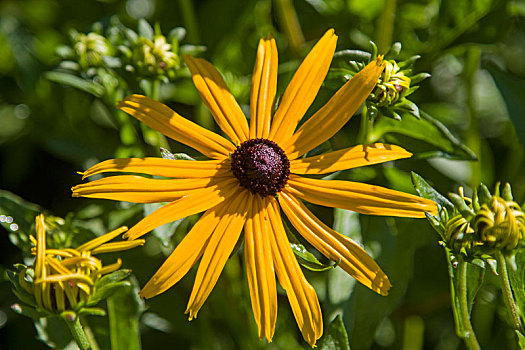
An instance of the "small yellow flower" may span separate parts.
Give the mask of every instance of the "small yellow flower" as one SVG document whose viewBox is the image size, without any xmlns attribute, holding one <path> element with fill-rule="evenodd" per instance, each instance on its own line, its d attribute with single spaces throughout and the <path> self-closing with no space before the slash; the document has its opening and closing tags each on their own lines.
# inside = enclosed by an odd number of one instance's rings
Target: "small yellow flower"
<svg viewBox="0 0 525 350">
<path fill-rule="evenodd" d="M 385 62 L 385 68 L 380 77 L 377 85 L 373 92 L 375 97 L 373 100 L 379 106 L 389 106 L 394 104 L 400 100 L 406 93 L 410 87 L 411 79 L 407 76 L 400 69 L 395 60 L 389 60 Z"/>
<path fill-rule="evenodd" d="M 294 315 L 305 340 L 313 347 L 323 332 L 322 316 L 316 293 L 305 277 L 293 253 L 282 223 L 281 209 L 301 235 L 317 249 L 364 285 L 385 296 L 391 285 L 386 275 L 358 243 L 336 232 L 315 217 L 305 205 L 302 200 L 325 206 L 343 208 L 366 214 L 425 218 L 425 212 L 437 212 L 435 202 L 377 186 L 338 180 L 321 180 L 301 175 L 316 175 L 408 157 L 410 153 L 397 146 L 381 144 L 361 145 L 307 158 L 300 157 L 330 138 L 348 121 L 374 88 L 384 67 L 381 57 L 373 61 L 349 81 L 316 113 L 299 127 L 299 122 L 312 103 L 328 71 L 336 46 L 337 36 L 329 29 L 314 47 L 298 69 L 281 99 L 278 109 L 272 113 L 276 93 L 278 57 L 274 38 L 267 37 L 260 40 L 252 80 L 250 125 L 219 73 L 210 63 L 202 59 L 186 56 L 185 60 L 197 89 L 218 124 L 229 140 L 184 118 L 163 104 L 143 96 L 131 95 L 119 103 L 120 108 L 159 132 L 195 149 L 211 159 L 199 161 L 150 158 L 112 159 L 97 164 L 83 174 L 84 178 L 104 172 L 139 173 L 163 177 L 156 179 L 133 175 L 118 175 L 75 186 L 73 196 L 101 198 L 139 203 L 169 202 L 131 228 L 126 235 L 130 239 L 136 239 L 161 225 L 200 212 L 204 214 L 139 294 L 147 298 L 160 294 L 178 282 L 200 258 L 200 263 L 186 312 L 191 320 L 195 317 L 213 288 L 244 227 L 244 251 L 253 312 L 261 337 L 272 341 L 277 313 L 276 274 L 281 286 L 285 289 Z"/>
<path fill-rule="evenodd" d="M 29 284 L 22 278 L 21 285 L 34 296 L 37 306 L 52 313 L 60 313 L 67 310 L 75 310 L 79 307 L 86 305 L 89 301 L 90 296 L 94 294 L 94 287 L 101 276 L 119 269 L 121 265 L 120 258 L 113 264 L 104 267 L 100 260 L 92 255 L 94 254 L 126 250 L 144 244 L 144 240 L 113 242 L 108 242 L 124 232 L 128 229 L 123 227 L 92 240 L 76 248 L 46 249 L 46 231 L 44 219 L 44 214 L 39 214 L 36 219 L 36 226 L 37 238 L 31 237 L 35 247 L 32 251 L 36 256 L 33 268 L 33 285 Z"/>
<path fill-rule="evenodd" d="M 96 67 L 102 65 L 104 56 L 110 55 L 110 46 L 106 38 L 96 33 L 92 32 L 88 34 L 78 34 L 75 39 L 74 49 L 80 63 L 83 68 Z"/>
</svg>

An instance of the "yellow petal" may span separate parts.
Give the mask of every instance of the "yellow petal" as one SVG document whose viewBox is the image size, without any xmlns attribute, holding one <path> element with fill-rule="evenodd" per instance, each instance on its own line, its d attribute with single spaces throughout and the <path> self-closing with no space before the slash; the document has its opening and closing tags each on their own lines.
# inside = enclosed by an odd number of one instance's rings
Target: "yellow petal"
<svg viewBox="0 0 525 350">
<path fill-rule="evenodd" d="M 257 55 L 252 77 L 251 94 L 250 104 L 251 108 L 250 129 L 250 139 L 259 138 L 263 138 L 267 139 L 270 131 L 272 109 L 277 87 L 277 78 L 278 56 L 275 40 L 269 35 L 266 38 L 260 39 L 258 48 Z"/>
<path fill-rule="evenodd" d="M 150 158 L 132 158 L 112 159 L 101 162 L 95 165 L 84 172 L 82 179 L 97 174 L 107 172 L 120 172 L 139 173 L 157 176 L 179 178 L 205 178 L 217 176 L 230 169 L 230 160 L 211 160 L 203 161 L 181 160 L 174 160 L 155 157 Z"/>
<path fill-rule="evenodd" d="M 325 180 L 309 179 L 295 175 L 291 175 L 288 181 L 287 191 L 292 194 L 304 200 L 320 205 L 351 210 L 362 214 L 405 217 L 413 217 L 420 218 L 425 217 L 425 212 L 437 214 L 437 207 L 435 202 L 413 195 L 393 190 L 378 186 L 355 182 L 336 180 Z"/>
<path fill-rule="evenodd" d="M 36 218 L 36 226 L 37 238 L 36 251 L 36 258 L 34 266 L 35 279 L 45 279 L 46 277 L 45 261 L 46 251 L 46 229 L 43 214 L 39 214 Z M 44 301 L 44 297 L 48 292 L 49 286 L 45 283 L 40 286 L 37 286 L 34 291 L 35 299 L 40 307 L 43 307 Z"/>
<path fill-rule="evenodd" d="M 224 202 L 214 207 L 207 210 L 178 245 L 168 258 L 140 292 L 140 295 L 145 298 L 150 298 L 163 292 L 178 282 L 200 258 L 204 252 L 210 238 L 221 218 L 226 212 L 229 206 L 229 202 Z"/>
<path fill-rule="evenodd" d="M 123 236 L 131 240 L 138 238 L 147 233 L 155 228 L 167 223 L 204 211 L 220 203 L 226 198 L 231 198 L 239 190 L 238 179 L 229 179 L 214 186 L 195 191 L 188 195 L 168 204 L 158 209 L 140 221 Z"/>
<path fill-rule="evenodd" d="M 327 226 L 323 223 L 308 210 L 305 205 L 291 195 L 284 191 L 280 193 L 279 201 L 284 212 L 292 224 L 302 236 L 320 252 L 331 260 L 338 262 L 341 268 L 361 283 L 378 293 L 386 296 L 391 285 L 386 275 L 369 255 L 355 242 L 349 238 L 338 233 Z"/>
<path fill-rule="evenodd" d="M 245 233 L 244 247 L 246 267 L 253 312 L 258 327 L 260 340 L 265 337 L 270 341 L 272 340 L 275 327 L 277 312 L 277 302 L 275 273 L 273 265 L 271 247 L 269 239 L 270 233 L 272 229 L 268 221 L 268 216 L 267 212 L 269 204 L 268 196 L 263 199 L 258 196 L 254 196 L 252 209 L 247 218 L 244 231 Z"/>
<path fill-rule="evenodd" d="M 322 174 L 369 165 L 381 163 L 402 158 L 409 158 L 412 154 L 398 146 L 378 143 L 367 145 L 360 145 L 311 157 L 292 160 L 290 163 L 290 172 L 296 174 L 306 174 L 313 175 Z"/>
<path fill-rule="evenodd" d="M 321 337 L 323 330 L 323 324 L 322 315 L 318 299 L 314 289 L 307 281 L 293 253 L 288 239 L 283 226 L 279 208 L 277 201 L 273 199 L 268 209 L 268 214 L 272 229 L 268 233 L 270 237 L 270 241 L 275 270 L 280 283 L 287 294 L 294 316 L 304 338 L 313 348 L 317 339 Z"/>
<path fill-rule="evenodd" d="M 90 252 L 93 254 L 98 254 L 112 252 L 117 252 L 131 249 L 139 246 L 143 246 L 145 244 L 145 240 L 141 239 L 130 241 L 123 241 L 113 242 L 107 243 L 95 248 Z"/>
<path fill-rule="evenodd" d="M 117 237 L 127 230 L 127 227 L 123 226 L 101 236 L 91 240 L 85 243 L 78 247 L 77 248 L 76 250 L 80 252 L 86 251 L 90 251 L 111 240 Z"/>
<path fill-rule="evenodd" d="M 228 157 L 230 152 L 235 150 L 233 144 L 221 136 L 200 126 L 181 116 L 162 103 L 140 95 L 131 95 L 119 102 L 118 107 L 129 114 L 141 121 L 153 129 L 175 140 L 185 144 L 197 150 L 208 157 L 218 159 L 224 159 Z"/>
<path fill-rule="evenodd" d="M 192 291 L 185 313 L 189 313 L 189 319 L 191 320 L 197 317 L 198 312 L 214 287 L 225 264 L 239 238 L 241 231 L 246 219 L 247 213 L 250 209 L 252 194 L 247 190 L 238 188 L 236 196 L 229 197 L 230 204 L 224 215 L 222 215 L 218 224 L 210 238 L 201 259 Z"/>
<path fill-rule="evenodd" d="M 137 203 L 150 203 L 169 202 L 190 194 L 195 191 L 216 185 L 218 181 L 223 181 L 228 178 L 216 178 L 176 179 L 152 179 L 139 176 L 129 175 L 122 175 L 118 176 L 113 176 L 78 185 L 72 188 L 73 197 L 99 198 Z"/>
<path fill-rule="evenodd" d="M 384 68 L 384 63 L 380 57 L 370 63 L 350 80 L 342 86 L 326 104 L 301 126 L 293 135 L 282 144 L 282 147 L 290 159 L 295 159 L 332 137 L 352 116 L 362 104 L 376 85 L 380 75 Z"/>
<path fill-rule="evenodd" d="M 248 124 L 245 116 L 220 74 L 210 63 L 203 59 L 184 55 L 184 59 L 192 75 L 193 81 L 201 97 L 212 114 L 218 125 L 235 144 L 239 144 L 247 139 L 248 135 Z"/>
<path fill-rule="evenodd" d="M 329 29 L 323 36 L 306 57 L 290 82 L 282 97 L 278 108 L 275 114 L 272 124 L 269 138 L 279 144 L 283 143 L 290 138 L 302 117 L 303 117 L 315 98 L 329 69 L 336 46 L 337 38 L 333 29 Z"/>
</svg>

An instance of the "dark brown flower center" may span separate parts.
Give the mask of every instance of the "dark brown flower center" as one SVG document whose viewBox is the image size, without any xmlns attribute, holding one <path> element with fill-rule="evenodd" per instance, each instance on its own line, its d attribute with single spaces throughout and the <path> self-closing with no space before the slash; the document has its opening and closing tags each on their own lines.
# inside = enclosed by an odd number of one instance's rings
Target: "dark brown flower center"
<svg viewBox="0 0 525 350">
<path fill-rule="evenodd" d="M 290 164 L 288 159 L 283 150 L 275 143 L 265 139 L 260 138 L 248 140 L 239 145 L 231 156 L 231 168 L 233 173 L 239 181 L 240 185 L 262 196 L 275 196 L 285 185 L 290 173 Z"/>
</svg>

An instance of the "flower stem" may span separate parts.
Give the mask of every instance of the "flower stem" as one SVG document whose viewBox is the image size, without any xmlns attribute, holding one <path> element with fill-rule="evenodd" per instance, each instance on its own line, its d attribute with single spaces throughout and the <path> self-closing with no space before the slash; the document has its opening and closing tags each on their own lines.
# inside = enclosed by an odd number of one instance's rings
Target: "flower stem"
<svg viewBox="0 0 525 350">
<path fill-rule="evenodd" d="M 370 118 L 366 104 L 363 107 L 361 115 L 361 123 L 359 131 L 357 137 L 357 143 L 365 145 L 370 143 L 369 138 L 369 134 L 371 130 L 372 126 L 372 121 Z"/>
<path fill-rule="evenodd" d="M 505 303 L 510 314 L 514 329 L 522 334 L 523 328 L 517 306 L 515 302 L 508 275 L 505 257 L 503 255 L 499 250 L 496 254 L 496 258 L 498 265 L 498 272 L 502 285 L 502 289 L 504 297 Z"/>
<path fill-rule="evenodd" d="M 290 47 L 293 53 L 298 57 L 302 56 L 301 50 L 305 40 L 297 17 L 297 14 L 294 8 L 293 1 L 287 0 L 275 0 L 276 10 L 278 19 L 282 27 L 289 42 Z"/>
<path fill-rule="evenodd" d="M 476 337 L 470 321 L 470 317 L 468 301 L 467 296 L 467 271 L 468 263 L 463 259 L 459 257 L 458 266 L 458 272 L 457 276 L 458 280 L 458 295 L 460 311 L 460 315 L 465 331 L 463 334 L 463 338 L 466 346 L 469 350 L 479 350 L 481 349 Z"/>
<path fill-rule="evenodd" d="M 88 350 L 92 348 L 88 338 L 80 322 L 80 318 L 77 316 L 73 320 L 65 317 L 64 319 L 69 328 L 72 335 L 80 350 Z"/>
</svg>

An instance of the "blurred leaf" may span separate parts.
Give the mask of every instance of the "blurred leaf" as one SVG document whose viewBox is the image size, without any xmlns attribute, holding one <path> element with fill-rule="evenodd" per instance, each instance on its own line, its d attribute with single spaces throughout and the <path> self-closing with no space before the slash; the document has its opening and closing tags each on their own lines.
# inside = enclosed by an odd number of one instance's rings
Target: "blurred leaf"
<svg viewBox="0 0 525 350">
<path fill-rule="evenodd" d="M 133 284 L 119 289 L 119 290 L 107 299 L 109 322 L 109 328 L 111 344 L 111 349 L 116 350 L 136 350 L 141 348 L 138 323 L 140 315 L 143 311 L 144 307 L 143 301 L 138 297 L 138 288 L 137 283 L 133 280 Z"/>
<path fill-rule="evenodd" d="M 328 296 L 331 303 L 337 306 L 337 305 L 346 301 L 350 296 L 356 283 L 356 280 L 343 270 L 339 268 L 328 271 Z M 348 210 L 338 208 L 334 208 L 334 220 L 333 229 L 338 232 L 358 242 L 361 242 L 361 230 L 358 213 Z"/>
<path fill-rule="evenodd" d="M 514 264 L 507 264 L 507 268 L 510 281 L 513 292 L 520 315 L 525 320 L 525 249 L 521 248 L 522 249 L 518 250 L 514 258 Z"/>
<path fill-rule="evenodd" d="M 150 24 L 145 20 L 144 19 L 140 19 L 138 25 L 138 34 L 142 37 L 146 38 L 150 40 L 153 40 L 154 35 L 154 31 Z"/>
<path fill-rule="evenodd" d="M 494 64 L 488 64 L 487 69 L 492 76 L 504 100 L 511 120 L 515 128 L 518 137 L 522 145 L 525 146 L 525 99 L 522 97 L 525 90 L 525 80 L 524 80 L 517 76 L 501 70 Z"/>
<path fill-rule="evenodd" d="M 53 71 L 51 72 L 46 72 L 45 77 L 49 80 L 57 83 L 76 88 L 83 91 L 95 96 L 96 97 L 101 97 L 104 93 L 104 88 L 100 85 L 96 83 L 88 81 L 84 79 L 70 74 L 62 72 Z"/>
<path fill-rule="evenodd" d="M 11 192 L 0 190 L 0 224 L 10 233 L 9 237 L 12 243 L 24 252 L 29 252 L 30 247 L 29 234 L 32 226 L 35 221 L 35 217 L 43 210 L 37 205 L 26 201 Z"/>
<path fill-rule="evenodd" d="M 61 318 L 57 317 L 48 317 L 39 319 L 35 323 L 35 327 L 37 331 L 38 335 L 38 339 L 40 340 L 52 348 L 56 348 L 63 349 L 69 346 L 70 343 L 74 342 L 67 326 Z"/>
<path fill-rule="evenodd" d="M 348 336 L 340 315 L 338 314 L 325 331 L 323 335 L 319 340 L 317 345 L 319 350 L 350 350 Z"/>
<path fill-rule="evenodd" d="M 450 159 L 469 160 L 477 160 L 476 155 L 450 132 L 446 126 L 426 113 L 420 110 L 421 119 L 415 119 L 411 114 L 407 117 L 403 116 L 402 120 L 398 121 L 388 118 L 379 118 L 375 124 L 370 136 L 372 143 L 382 138 L 392 143 L 392 139 L 407 149 L 414 153 L 414 157 L 425 158 L 435 156 L 442 156 Z M 406 136 L 399 139 L 399 135 Z"/>
<path fill-rule="evenodd" d="M 153 329 L 166 333 L 170 333 L 173 331 L 173 327 L 169 321 L 162 317 L 157 314 L 150 312 L 145 312 L 141 318 L 141 322 L 146 325 Z"/>
</svg>

